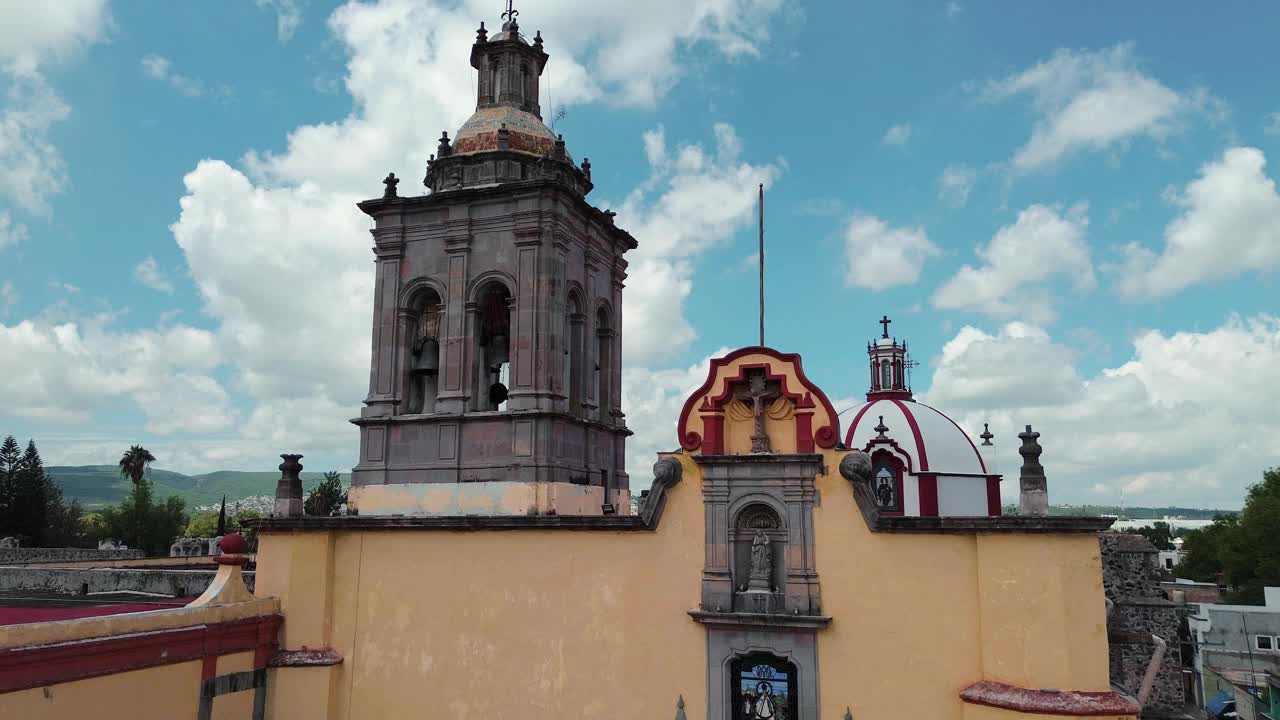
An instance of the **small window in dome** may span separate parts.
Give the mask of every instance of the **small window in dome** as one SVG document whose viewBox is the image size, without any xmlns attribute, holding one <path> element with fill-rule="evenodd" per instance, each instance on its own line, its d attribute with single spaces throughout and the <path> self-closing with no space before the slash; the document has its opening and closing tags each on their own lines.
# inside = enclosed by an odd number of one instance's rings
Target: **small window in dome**
<svg viewBox="0 0 1280 720">
<path fill-rule="evenodd" d="M 881 363 L 881 380 L 880 384 L 881 388 L 887 390 L 893 388 L 892 371 L 888 360 L 883 360 Z"/>
<path fill-rule="evenodd" d="M 883 511 L 893 512 L 899 510 L 899 501 L 896 489 L 896 478 L 894 473 L 887 467 L 882 466 L 876 474 L 876 481 L 874 492 L 879 508 Z"/>
</svg>

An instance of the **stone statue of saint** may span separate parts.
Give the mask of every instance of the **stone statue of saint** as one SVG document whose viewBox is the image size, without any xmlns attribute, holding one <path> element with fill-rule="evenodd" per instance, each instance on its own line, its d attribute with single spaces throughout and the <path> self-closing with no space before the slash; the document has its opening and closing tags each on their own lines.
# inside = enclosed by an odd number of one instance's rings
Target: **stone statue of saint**
<svg viewBox="0 0 1280 720">
<path fill-rule="evenodd" d="M 757 530 L 752 541 L 749 577 L 749 588 L 770 590 L 772 586 L 772 563 L 770 542 L 768 536 L 761 530 Z"/>
</svg>

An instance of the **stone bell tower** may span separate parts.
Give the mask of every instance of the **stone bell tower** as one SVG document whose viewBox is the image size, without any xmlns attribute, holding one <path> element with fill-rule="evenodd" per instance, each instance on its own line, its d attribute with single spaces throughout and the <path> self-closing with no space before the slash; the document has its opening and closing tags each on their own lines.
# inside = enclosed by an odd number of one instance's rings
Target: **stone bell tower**
<svg viewBox="0 0 1280 720">
<path fill-rule="evenodd" d="M 395 174 L 387 176 L 384 197 L 358 204 L 372 219 L 376 273 L 369 394 L 360 418 L 360 459 L 353 471 L 352 505 L 362 514 L 593 514 L 628 511 L 629 495 L 624 465 L 626 428 L 621 409 L 621 312 L 626 253 L 637 241 L 614 224 L 614 214 L 591 206 L 585 198 L 592 188 L 590 161 L 574 162 L 562 140 L 543 125 L 538 82 L 548 59 L 540 32 L 530 39 L 521 32 L 513 10 L 492 37 L 481 22 L 469 60 L 478 75 L 476 110 L 451 140 L 445 132 L 427 165 L 424 196 L 400 197 Z"/>
</svg>

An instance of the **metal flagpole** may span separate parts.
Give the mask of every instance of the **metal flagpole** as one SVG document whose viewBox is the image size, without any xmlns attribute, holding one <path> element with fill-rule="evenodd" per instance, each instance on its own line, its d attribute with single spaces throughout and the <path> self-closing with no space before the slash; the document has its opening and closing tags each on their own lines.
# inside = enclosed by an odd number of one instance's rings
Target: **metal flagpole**
<svg viewBox="0 0 1280 720">
<path fill-rule="evenodd" d="M 758 249 L 759 271 L 759 346 L 765 346 L 764 333 L 764 313 L 765 309 L 764 288 L 764 220 L 763 213 L 764 207 L 763 184 L 761 183 L 758 188 L 759 194 L 759 245 Z"/>
</svg>

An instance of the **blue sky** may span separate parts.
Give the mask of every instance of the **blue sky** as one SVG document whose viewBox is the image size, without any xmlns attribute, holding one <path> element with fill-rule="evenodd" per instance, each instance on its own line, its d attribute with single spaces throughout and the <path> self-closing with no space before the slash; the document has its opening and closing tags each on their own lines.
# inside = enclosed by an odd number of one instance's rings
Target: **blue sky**
<svg viewBox="0 0 1280 720">
<path fill-rule="evenodd" d="M 556 125 L 576 158 L 591 157 L 597 205 L 612 207 L 640 242 L 625 295 L 625 410 L 634 431 L 627 462 L 636 484 L 647 484 L 652 452 L 673 445 L 675 413 L 711 354 L 755 341 L 755 183 L 766 182 L 768 345 L 803 354 L 809 375 L 844 409 L 866 391 L 864 347 L 885 312 L 915 349 L 917 394 L 973 430 L 990 421 L 1006 474 L 1016 475 L 1016 430 L 1031 422 L 1040 432 L 1054 501 L 1237 505 L 1263 468 L 1277 465 L 1280 416 L 1270 405 L 1279 388 L 1280 206 L 1269 161 L 1280 151 L 1280 98 L 1272 89 L 1278 9 L 1260 2 L 1223 8 L 1183 3 L 1162 8 L 961 2 L 805 3 L 783 0 L 612 2 L 518 2 L 524 30 L 541 29 L 550 55 L 543 106 L 565 109 Z M 49 464 L 109 463 L 128 443 L 147 443 L 166 468 L 190 472 L 274 467 L 279 452 L 303 452 L 309 469 L 350 468 L 357 434 L 344 420 L 358 414 L 367 383 L 372 266 L 366 220 L 352 203 L 381 193 L 380 177 L 394 170 L 411 192 L 441 130 L 455 131 L 474 105 L 467 50 L 480 20 L 497 27 L 502 2 L 270 0 L 162 5 L 68 0 L 48 9 L 0 1 L 0 433 L 36 437 Z"/>
</svg>

